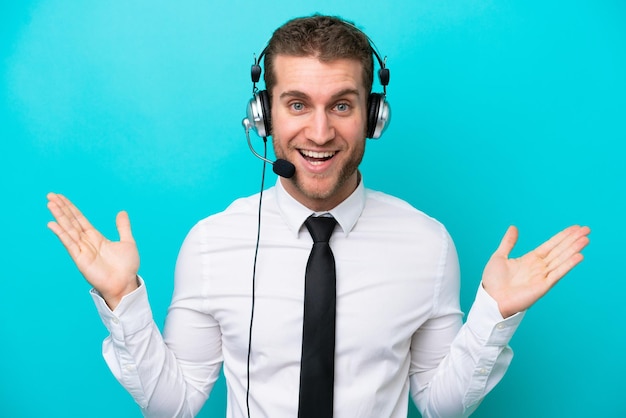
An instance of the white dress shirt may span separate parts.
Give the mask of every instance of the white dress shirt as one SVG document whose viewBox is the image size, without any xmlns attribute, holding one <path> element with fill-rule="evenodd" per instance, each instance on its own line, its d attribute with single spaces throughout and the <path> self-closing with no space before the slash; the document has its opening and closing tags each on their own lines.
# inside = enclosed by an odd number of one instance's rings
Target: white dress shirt
<svg viewBox="0 0 626 418">
<path fill-rule="evenodd" d="M 508 343 L 523 315 L 518 314 L 503 321 L 496 304 L 480 286 L 464 326 L 459 305 L 459 269 L 456 251 L 450 236 L 441 224 L 397 198 L 364 188 L 362 181 L 353 194 L 329 213 L 339 222 L 329 243 L 336 259 L 337 285 L 334 417 L 407 417 L 409 393 L 424 417 L 468 416 L 503 375 L 512 357 Z M 193 227 L 180 250 L 175 276 L 175 289 L 162 336 L 153 320 L 144 282 L 136 291 L 126 296 L 112 313 L 94 290 L 95 304 L 110 335 L 104 342 L 103 355 L 115 376 L 134 398 L 146 416 L 195 416 L 206 401 L 223 365 L 228 390 L 227 417 L 246 417 L 247 363 L 253 265 L 258 219 L 258 195 L 234 201 L 224 212 L 206 218 Z M 302 328 L 305 266 L 313 242 L 302 222 L 313 212 L 291 198 L 279 182 L 264 193 L 260 243 L 256 272 L 256 291 L 250 367 L 250 417 L 297 417 Z"/>
</svg>

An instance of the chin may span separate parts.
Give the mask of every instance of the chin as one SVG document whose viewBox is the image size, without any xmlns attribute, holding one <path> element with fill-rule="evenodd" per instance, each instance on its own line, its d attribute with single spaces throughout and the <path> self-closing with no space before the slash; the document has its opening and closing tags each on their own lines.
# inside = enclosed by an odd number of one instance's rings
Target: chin
<svg viewBox="0 0 626 418">
<path fill-rule="evenodd" d="M 331 201 L 337 199 L 342 200 L 348 196 L 353 190 L 353 188 L 347 189 L 347 183 L 350 178 L 323 177 L 317 176 L 302 179 L 298 178 L 296 173 L 294 180 L 295 186 L 301 194 L 310 200 L 314 200 L 319 202 L 324 201 Z"/>
</svg>

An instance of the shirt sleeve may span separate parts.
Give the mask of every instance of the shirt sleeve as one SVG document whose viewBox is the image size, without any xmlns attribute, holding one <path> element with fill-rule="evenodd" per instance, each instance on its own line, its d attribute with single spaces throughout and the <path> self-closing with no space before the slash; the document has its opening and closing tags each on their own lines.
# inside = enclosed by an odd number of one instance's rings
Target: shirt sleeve
<svg viewBox="0 0 626 418">
<path fill-rule="evenodd" d="M 140 277 L 140 288 L 124 297 L 114 311 L 110 310 L 97 291 L 92 290 L 92 295 L 103 323 L 110 333 L 103 343 L 103 356 L 116 379 L 124 386 L 141 408 L 143 416 L 160 417 L 191 417 L 196 415 L 206 401 L 213 386 L 219 375 L 222 362 L 220 328 L 211 316 L 204 313 L 200 308 L 198 285 L 202 274 L 197 234 L 192 231 L 183 244 L 177 264 L 174 297 L 169 309 L 163 334 L 159 330 L 153 319 L 145 284 Z M 194 293 L 194 297 L 187 296 Z"/>
<path fill-rule="evenodd" d="M 417 332 L 412 339 L 410 380 L 412 398 L 424 418 L 435 417 L 465 417 L 470 415 L 478 406 L 484 397 L 503 377 L 512 359 L 513 353 L 508 344 L 523 317 L 524 313 L 519 313 L 506 319 L 502 318 L 496 303 L 480 285 L 466 322 L 462 323 L 459 305 L 459 273 L 458 258 L 452 241 L 446 233 L 447 243 L 444 247 L 441 268 L 442 273 L 437 282 L 433 314 Z"/>
</svg>

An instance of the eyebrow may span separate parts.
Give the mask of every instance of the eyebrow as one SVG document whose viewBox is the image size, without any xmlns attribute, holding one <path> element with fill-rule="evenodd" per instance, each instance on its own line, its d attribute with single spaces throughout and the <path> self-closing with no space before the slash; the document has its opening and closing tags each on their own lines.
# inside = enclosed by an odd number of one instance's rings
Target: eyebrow
<svg viewBox="0 0 626 418">
<path fill-rule="evenodd" d="M 309 99 L 309 97 L 306 93 L 296 90 L 290 90 L 280 94 L 280 99 L 286 98 L 292 98 Z M 359 92 L 357 89 L 347 88 L 336 93 L 331 97 L 331 101 L 349 95 L 359 96 Z"/>
</svg>

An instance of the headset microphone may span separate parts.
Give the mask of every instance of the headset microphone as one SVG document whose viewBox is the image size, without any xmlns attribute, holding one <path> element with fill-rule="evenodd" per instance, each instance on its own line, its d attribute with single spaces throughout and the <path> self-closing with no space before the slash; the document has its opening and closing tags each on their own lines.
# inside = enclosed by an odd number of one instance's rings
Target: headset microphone
<svg viewBox="0 0 626 418">
<path fill-rule="evenodd" d="M 277 159 L 276 161 L 272 161 L 264 157 L 256 152 L 253 147 L 251 143 L 249 134 L 249 130 L 251 126 L 250 122 L 248 118 L 244 118 L 242 122 L 245 129 L 248 145 L 252 153 L 258 158 L 272 165 L 274 173 L 282 177 L 287 178 L 291 178 L 295 173 L 295 166 L 287 160 L 281 159 Z"/>
</svg>

